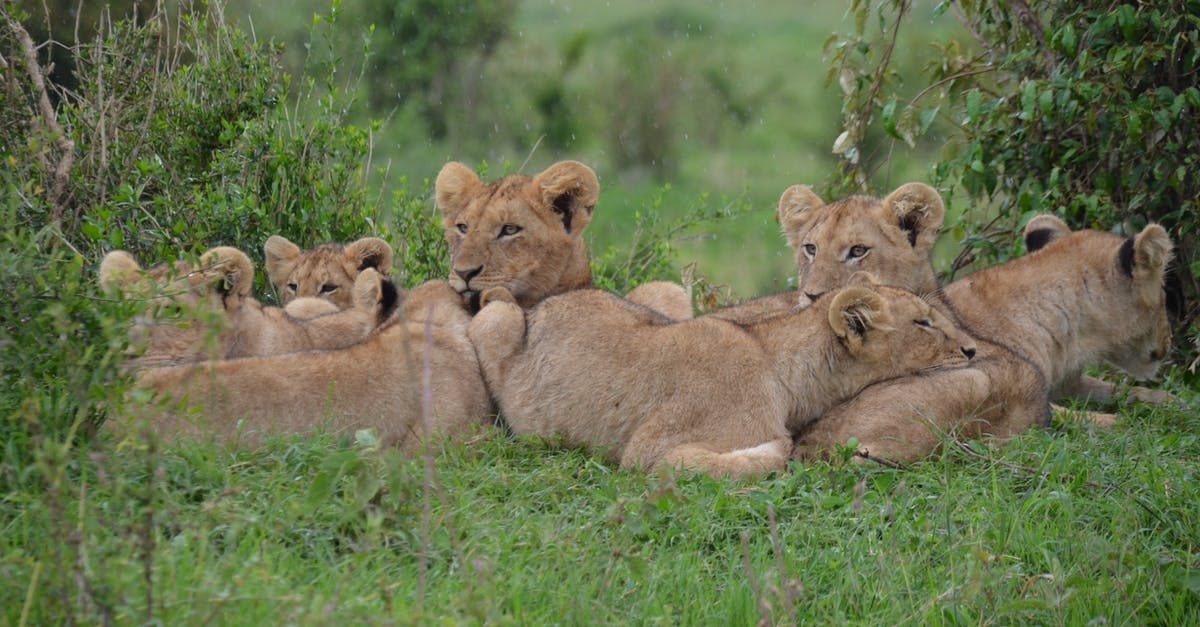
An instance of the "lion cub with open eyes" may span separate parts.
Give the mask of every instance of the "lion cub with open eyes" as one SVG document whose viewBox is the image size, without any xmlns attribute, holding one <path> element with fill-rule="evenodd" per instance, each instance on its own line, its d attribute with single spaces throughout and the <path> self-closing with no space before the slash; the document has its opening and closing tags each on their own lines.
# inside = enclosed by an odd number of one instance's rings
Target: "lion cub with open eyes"
<svg viewBox="0 0 1200 627">
<path fill-rule="evenodd" d="M 525 314 L 505 288 L 486 289 L 468 330 L 489 387 L 508 425 L 517 433 L 564 437 L 569 444 L 596 447 L 624 467 L 678 466 L 719 476 L 746 477 L 784 468 L 792 446 L 790 431 L 871 383 L 937 366 L 965 363 L 974 353 L 974 344 L 947 319 L 911 292 L 875 285 L 868 275 L 859 275 L 850 286 L 817 301 L 810 308 L 745 324 L 709 317 L 676 322 L 638 304 L 598 290 L 580 290 L 548 298 Z"/>
<path fill-rule="evenodd" d="M 195 267 L 184 261 L 143 270 L 129 253 L 119 250 L 107 253 L 99 268 L 100 283 L 130 296 L 141 295 L 147 299 L 146 315 L 138 317 L 132 330 L 134 350 L 140 354 L 129 364 L 135 367 L 150 367 L 197 362 L 201 360 L 261 356 L 317 349 L 329 350 L 347 347 L 363 340 L 391 314 L 399 299 L 395 287 L 372 269 L 359 274 L 346 291 L 352 306 L 343 311 L 323 300 L 309 298 L 294 300 L 285 308 L 265 306 L 251 296 L 254 274 L 253 264 L 243 252 L 235 248 L 221 246 L 204 253 Z M 177 316 L 163 316 L 162 310 L 178 310 Z"/>
</svg>

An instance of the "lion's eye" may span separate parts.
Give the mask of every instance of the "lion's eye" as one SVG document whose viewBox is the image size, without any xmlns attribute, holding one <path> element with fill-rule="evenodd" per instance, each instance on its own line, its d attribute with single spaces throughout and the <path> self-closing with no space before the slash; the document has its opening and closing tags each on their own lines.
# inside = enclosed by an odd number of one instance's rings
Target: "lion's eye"
<svg viewBox="0 0 1200 627">
<path fill-rule="evenodd" d="M 816 255 L 817 249 L 817 245 L 810 243 L 804 245 L 804 250 L 807 255 L 811 257 Z"/>
<path fill-rule="evenodd" d="M 289 291 L 293 293 L 297 291 L 298 287 L 296 283 L 292 282 L 289 282 L 286 287 Z"/>
<path fill-rule="evenodd" d="M 507 224 L 502 227 L 500 232 L 500 236 L 509 236 L 514 235 L 523 229 L 517 225 Z"/>
<path fill-rule="evenodd" d="M 914 324 L 921 327 L 928 328 L 932 328 L 932 321 L 929 319 L 920 319 L 914 321 Z"/>
<path fill-rule="evenodd" d="M 861 245 L 855 245 L 848 251 L 847 259 L 854 259 L 863 257 L 870 251 L 869 247 Z"/>
<path fill-rule="evenodd" d="M 338 290 L 338 286 L 331 284 L 322 284 L 319 289 L 320 294 L 330 294 Z"/>
<path fill-rule="evenodd" d="M 468 230 L 467 224 L 463 223 L 459 223 L 455 225 L 460 234 L 466 234 Z"/>
</svg>

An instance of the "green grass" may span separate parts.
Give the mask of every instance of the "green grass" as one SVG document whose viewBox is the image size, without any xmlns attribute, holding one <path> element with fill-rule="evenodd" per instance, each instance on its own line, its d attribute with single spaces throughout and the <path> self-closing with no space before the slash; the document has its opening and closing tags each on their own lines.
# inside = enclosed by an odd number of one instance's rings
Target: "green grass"
<svg viewBox="0 0 1200 627">
<path fill-rule="evenodd" d="M 1200 618 L 1200 424 L 1190 393 L 1190 409 L 1122 408 L 1123 422 L 1110 430 L 1069 423 L 1029 433 L 994 451 L 975 443 L 972 455 L 955 448 L 903 471 L 872 465 L 793 466 L 788 472 L 756 482 L 715 481 L 705 477 L 621 471 L 597 457 L 491 429 L 435 458 L 435 477 L 427 484 L 423 464 L 326 435 L 282 437 L 251 453 L 193 441 L 152 453 L 100 438 L 86 455 L 77 455 L 50 491 L 34 476 L 0 500 L 0 605 L 9 624 L 59 622 L 68 614 L 93 623 L 107 610 L 120 623 L 152 618 L 169 624 L 228 623 L 446 622 L 748 624 L 758 621 L 760 599 L 774 622 L 821 623 L 1026 623 L 1195 624 Z M 779 541 L 772 541 L 771 511 Z"/>
</svg>

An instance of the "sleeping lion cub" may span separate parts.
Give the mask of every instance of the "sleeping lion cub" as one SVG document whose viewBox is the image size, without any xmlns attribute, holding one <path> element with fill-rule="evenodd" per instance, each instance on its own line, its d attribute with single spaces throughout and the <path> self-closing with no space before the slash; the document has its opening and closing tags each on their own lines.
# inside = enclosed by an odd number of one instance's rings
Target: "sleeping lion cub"
<svg viewBox="0 0 1200 627">
<path fill-rule="evenodd" d="M 625 467 L 679 466 L 719 476 L 747 477 L 783 468 L 793 445 L 789 431 L 875 381 L 917 372 L 933 366 L 965 363 L 975 353 L 972 341 L 932 307 L 910 292 L 877 286 L 864 274 L 850 286 L 815 302 L 809 309 L 744 324 L 708 317 L 676 322 L 637 304 L 602 291 L 580 290 L 548 298 L 526 314 L 504 288 L 487 289 L 468 331 L 487 382 L 508 425 L 517 433 L 564 437 L 569 444 L 595 447 Z"/>
<path fill-rule="evenodd" d="M 351 291 L 355 307 L 342 312 L 323 300 L 298 299 L 284 309 L 262 305 L 250 295 L 253 282 L 253 265 L 246 255 L 233 247 L 217 247 L 202 255 L 196 268 L 184 262 L 143 270 L 127 251 L 113 251 L 104 256 L 99 271 L 101 284 L 129 295 L 147 297 L 147 313 L 134 321 L 132 351 L 139 356 L 130 362 L 133 367 L 149 367 L 194 362 L 209 358 L 229 358 L 267 355 L 317 349 L 337 349 L 355 344 L 368 336 L 395 309 L 397 298 L 395 287 L 372 270 L 359 275 Z"/>
</svg>

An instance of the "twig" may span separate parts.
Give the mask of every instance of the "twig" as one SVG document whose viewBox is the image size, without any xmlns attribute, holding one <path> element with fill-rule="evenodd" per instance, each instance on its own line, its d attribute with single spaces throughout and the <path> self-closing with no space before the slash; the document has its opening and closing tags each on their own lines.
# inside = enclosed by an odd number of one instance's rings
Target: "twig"
<svg viewBox="0 0 1200 627">
<path fill-rule="evenodd" d="M 788 618 L 787 625 L 797 625 L 794 606 L 797 595 L 794 590 L 785 563 L 783 552 L 783 546 L 780 540 L 773 503 L 767 502 L 767 508 L 768 520 L 771 540 L 776 558 L 780 584 L 784 596 L 785 610 Z"/>
<path fill-rule="evenodd" d="M 747 575 L 748 581 L 755 598 L 760 615 L 760 619 L 758 623 L 759 627 L 772 625 L 770 607 L 763 596 L 755 573 L 751 565 L 749 556 L 748 533 L 744 531 L 741 534 L 741 545 L 744 569 Z"/>
<path fill-rule="evenodd" d="M 950 82 L 963 78 L 980 74 L 996 71 L 997 67 L 984 67 L 957 73 L 934 82 L 920 91 L 909 101 L 908 106 L 912 106 L 930 91 Z"/>
<path fill-rule="evenodd" d="M 417 617 L 423 616 L 424 605 L 431 538 L 431 509 L 433 464 L 432 443 L 432 425 L 431 350 L 425 350 L 422 356 L 422 407 L 423 437 L 422 447 L 424 463 L 424 477 L 421 534 L 421 547 L 419 559 L 418 579 Z M 433 304 L 429 304 L 424 325 L 424 342 L 427 349 L 432 345 Z"/>
<path fill-rule="evenodd" d="M 43 123 L 54 138 L 54 142 L 61 154 L 53 175 L 53 185 L 47 199 L 51 206 L 51 221 L 56 224 L 61 222 L 65 206 L 64 198 L 70 170 L 74 162 L 75 144 L 66 137 L 58 123 L 53 107 L 50 101 L 41 66 L 38 61 L 35 47 L 29 34 L 20 23 L 15 20 L 6 11 L 5 19 L 21 46 L 28 73 L 38 100 L 38 107 Z"/>
<path fill-rule="evenodd" d="M 37 561 L 34 565 L 29 585 L 18 623 L 19 627 L 25 627 L 28 623 L 29 614 L 37 588 L 37 584 L 41 573 L 42 565 L 42 561 Z"/>
<path fill-rule="evenodd" d="M 520 167 L 517 171 L 519 173 L 523 171 L 526 165 L 527 165 L 545 137 L 544 133 L 543 135 L 539 136 L 538 138 Z"/>
<path fill-rule="evenodd" d="M 900 463 L 875 456 L 872 456 L 868 450 L 864 449 L 861 449 L 854 452 L 855 456 L 868 460 L 892 469 L 905 470 L 906 466 Z"/>
</svg>

